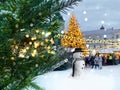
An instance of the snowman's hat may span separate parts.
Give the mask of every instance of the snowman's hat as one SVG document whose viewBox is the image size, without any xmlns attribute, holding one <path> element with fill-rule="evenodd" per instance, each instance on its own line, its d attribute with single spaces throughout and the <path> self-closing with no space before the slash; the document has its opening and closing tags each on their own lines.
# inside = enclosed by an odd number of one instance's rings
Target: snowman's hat
<svg viewBox="0 0 120 90">
<path fill-rule="evenodd" d="M 75 48 L 74 54 L 76 52 L 83 52 L 81 48 Z"/>
</svg>

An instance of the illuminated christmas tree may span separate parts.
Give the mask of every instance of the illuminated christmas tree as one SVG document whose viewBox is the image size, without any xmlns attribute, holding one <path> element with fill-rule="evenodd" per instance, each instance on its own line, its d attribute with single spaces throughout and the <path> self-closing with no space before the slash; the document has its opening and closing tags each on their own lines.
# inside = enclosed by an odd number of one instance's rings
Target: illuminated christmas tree
<svg viewBox="0 0 120 90">
<path fill-rule="evenodd" d="M 73 15 L 75 14 L 72 14 L 68 27 L 68 31 L 65 32 L 65 34 L 61 40 L 61 43 L 63 47 L 72 48 L 80 48 L 84 51 L 84 55 L 86 55 L 86 41 L 82 33 L 78 23 L 77 24 L 77 20 L 75 16 Z"/>
</svg>

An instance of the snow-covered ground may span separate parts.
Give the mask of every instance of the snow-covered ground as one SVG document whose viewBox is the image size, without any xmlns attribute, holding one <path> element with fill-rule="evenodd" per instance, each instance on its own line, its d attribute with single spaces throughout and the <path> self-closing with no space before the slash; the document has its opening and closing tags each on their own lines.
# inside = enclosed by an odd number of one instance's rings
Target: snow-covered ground
<svg viewBox="0 0 120 90">
<path fill-rule="evenodd" d="M 85 70 L 83 74 L 79 77 L 73 77 L 75 78 L 71 77 L 71 75 L 72 69 L 70 69 L 63 71 L 55 71 L 47 73 L 43 75 L 41 75 L 37 77 L 36 78 L 34 82 L 35 82 L 43 88 L 45 89 L 43 90 L 120 90 L 120 65 L 114 65 L 112 66 L 103 66 L 103 69 L 101 70 L 97 69 L 85 68 Z"/>
</svg>

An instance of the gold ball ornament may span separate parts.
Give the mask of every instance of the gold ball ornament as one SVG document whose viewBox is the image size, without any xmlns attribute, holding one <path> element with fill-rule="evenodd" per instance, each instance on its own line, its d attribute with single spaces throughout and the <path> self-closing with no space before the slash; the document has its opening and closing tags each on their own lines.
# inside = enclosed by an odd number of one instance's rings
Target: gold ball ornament
<svg viewBox="0 0 120 90">
<path fill-rule="evenodd" d="M 29 38 L 29 34 L 26 34 L 25 37 L 28 38 Z"/>
<path fill-rule="evenodd" d="M 15 49 L 18 49 L 18 47 L 19 46 L 15 45 Z"/>
<path fill-rule="evenodd" d="M 40 65 L 36 64 L 35 63 L 35 67 L 38 67 Z"/>
<path fill-rule="evenodd" d="M 42 34 L 43 35 L 46 33 L 43 31 Z"/>
<path fill-rule="evenodd" d="M 51 53 L 51 51 L 49 50 L 46 52 Z"/>
<path fill-rule="evenodd" d="M 20 26 L 17 24 L 14 26 L 17 28 Z"/>
<path fill-rule="evenodd" d="M 27 46 L 26 49 L 27 50 L 30 48 Z"/>
<path fill-rule="evenodd" d="M 39 33 L 39 30 L 35 30 L 36 33 Z"/>
<path fill-rule="evenodd" d="M 31 39 L 32 41 L 37 39 L 36 36 L 33 36 Z"/>
<path fill-rule="evenodd" d="M 52 47 L 48 46 L 47 49 L 50 49 Z"/>
<path fill-rule="evenodd" d="M 52 51 L 49 53 L 54 54 L 55 54 L 55 51 Z"/>
<path fill-rule="evenodd" d="M 45 39 L 45 42 L 48 42 L 49 40 L 50 39 Z"/>
<path fill-rule="evenodd" d="M 39 56 L 42 58 L 45 56 L 43 55 Z"/>
<path fill-rule="evenodd" d="M 12 60 L 15 60 L 15 58 L 13 57 L 9 58 Z"/>
<path fill-rule="evenodd" d="M 40 42 L 40 45 L 43 46 L 45 44 L 42 42 Z"/>
<path fill-rule="evenodd" d="M 32 42 L 29 42 L 29 45 L 32 45 Z"/>
</svg>

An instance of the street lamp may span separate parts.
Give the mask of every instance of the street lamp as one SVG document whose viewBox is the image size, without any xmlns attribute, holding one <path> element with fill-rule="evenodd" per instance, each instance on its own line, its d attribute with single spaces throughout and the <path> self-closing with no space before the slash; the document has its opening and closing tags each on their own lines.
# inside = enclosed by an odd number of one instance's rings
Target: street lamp
<svg viewBox="0 0 120 90">
<path fill-rule="evenodd" d="M 87 50 L 90 55 L 90 51 L 89 44 L 86 44 Z"/>
<path fill-rule="evenodd" d="M 107 38 L 107 35 L 103 35 L 104 40 L 108 39 Z M 104 48 L 106 45 L 105 44 L 105 40 L 104 43 Z"/>
<path fill-rule="evenodd" d="M 103 37 L 105 41 L 107 39 L 107 35 L 105 35 Z"/>
<path fill-rule="evenodd" d="M 64 31 L 62 29 L 61 34 L 64 34 Z"/>
<path fill-rule="evenodd" d="M 95 56 L 96 54 L 96 50 L 94 48 L 92 51 L 92 55 Z"/>
<path fill-rule="evenodd" d="M 89 44 L 86 44 L 86 47 L 89 48 Z"/>
</svg>

